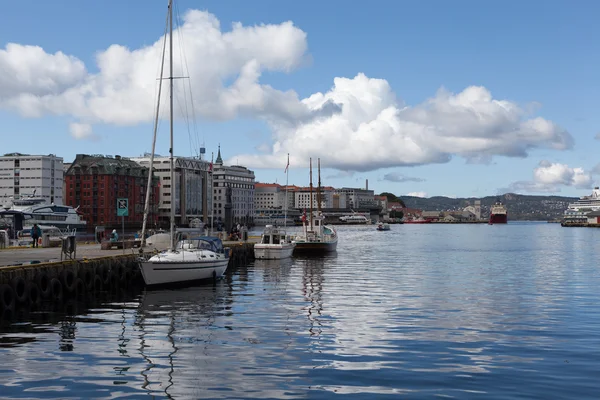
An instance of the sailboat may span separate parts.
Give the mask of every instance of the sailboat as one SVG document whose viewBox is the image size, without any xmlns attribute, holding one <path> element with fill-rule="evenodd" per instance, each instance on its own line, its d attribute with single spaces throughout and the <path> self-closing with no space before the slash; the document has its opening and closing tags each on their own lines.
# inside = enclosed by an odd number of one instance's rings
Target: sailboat
<svg viewBox="0 0 600 400">
<path fill-rule="evenodd" d="M 317 212 L 313 214 L 313 200 L 312 191 L 313 187 L 312 180 L 312 159 L 310 159 L 310 208 L 308 222 L 306 216 L 306 211 L 302 214 L 303 229 L 302 233 L 296 236 L 294 241 L 296 245 L 295 249 L 295 253 L 320 253 L 336 251 L 338 240 L 338 236 L 336 231 L 333 226 L 325 225 L 325 217 L 321 210 L 321 199 L 320 158 L 318 161 L 318 177 L 317 200 Z"/>
<path fill-rule="evenodd" d="M 171 190 L 170 199 L 171 200 L 169 249 L 140 262 L 140 267 L 143 278 L 147 285 L 155 285 L 188 282 L 212 278 L 216 280 L 225 273 L 229 260 L 229 249 L 225 249 L 220 239 L 215 237 L 201 236 L 201 232 L 190 230 L 187 234 L 179 233 L 175 242 L 175 211 L 174 190 Z M 168 10 L 170 71 L 169 70 L 170 109 L 170 181 L 175 183 L 174 174 L 173 141 L 173 6 L 173 0 L 169 0 Z M 152 168 L 154 155 L 159 113 L 160 97 L 162 84 L 160 84 L 155 118 L 154 133 L 150 163 L 151 168 L 148 179 L 142 231 L 142 249 L 144 245 L 145 232 L 149 208 L 150 190 L 152 182 Z M 165 35 L 160 76 L 163 77 L 163 71 L 167 36 Z"/>
</svg>

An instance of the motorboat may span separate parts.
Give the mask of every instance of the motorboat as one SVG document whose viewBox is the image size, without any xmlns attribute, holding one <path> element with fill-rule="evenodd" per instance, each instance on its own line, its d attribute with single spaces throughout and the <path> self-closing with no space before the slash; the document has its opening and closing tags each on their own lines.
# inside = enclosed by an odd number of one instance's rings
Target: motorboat
<svg viewBox="0 0 600 400">
<path fill-rule="evenodd" d="M 292 241 L 290 236 L 286 234 L 286 230 L 271 225 L 267 225 L 262 233 L 260 242 L 254 245 L 254 255 L 256 259 L 282 259 L 291 257 L 295 247 L 296 243 Z"/>
<path fill-rule="evenodd" d="M 389 223 L 379 222 L 377 226 L 377 230 L 380 231 L 389 231 L 391 229 Z"/>
</svg>

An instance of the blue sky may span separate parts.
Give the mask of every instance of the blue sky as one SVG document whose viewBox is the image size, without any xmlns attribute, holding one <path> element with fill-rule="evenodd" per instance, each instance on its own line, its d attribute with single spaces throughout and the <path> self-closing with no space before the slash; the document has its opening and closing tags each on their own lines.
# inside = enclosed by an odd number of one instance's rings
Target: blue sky
<svg viewBox="0 0 600 400">
<path fill-rule="evenodd" d="M 324 185 L 363 187 L 367 178 L 371 189 L 403 195 L 410 193 L 456 196 L 482 196 L 505 192 L 586 195 L 598 179 L 594 173 L 600 142 L 595 138 L 600 126 L 597 111 L 599 28 L 594 17 L 600 14 L 600 4 L 590 1 L 569 2 L 507 1 L 501 3 L 424 1 L 318 2 L 177 1 L 176 14 L 181 25 L 188 9 L 207 11 L 219 21 L 221 33 L 230 32 L 235 21 L 246 27 L 265 24 L 274 28 L 252 39 L 248 33 L 225 40 L 235 48 L 212 59 L 216 39 L 203 28 L 204 13 L 189 23 L 193 38 L 182 34 L 188 59 L 194 101 L 198 100 L 198 136 L 211 154 L 220 142 L 224 158 L 251 166 L 260 182 L 284 182 L 285 154 L 291 153 L 290 184 L 308 184 L 307 157 L 321 158 Z M 69 162 L 78 152 L 136 156 L 150 150 L 152 127 L 150 122 L 154 100 L 136 88 L 118 93 L 121 103 L 107 95 L 100 111 L 93 105 L 79 109 L 78 100 L 64 95 L 72 88 L 84 94 L 88 77 L 97 74 L 93 90 L 105 92 L 123 77 L 121 70 L 148 71 L 148 84 L 153 86 L 159 60 L 150 52 L 144 63 L 129 54 L 107 54 L 112 74 L 100 68 L 97 57 L 114 44 L 125 46 L 124 53 L 153 46 L 163 33 L 167 1 L 85 2 L 72 0 L 49 2 L 30 1 L 10 2 L 3 6 L 4 21 L 0 26 L 0 66 L 6 79 L 0 78 L 1 152 L 55 153 Z M 259 60 L 257 86 L 247 85 L 226 94 L 221 103 L 211 102 L 211 96 L 223 94 L 254 58 Z M 185 122 L 176 122 L 176 155 L 193 155 Z M 161 123 L 157 153 L 168 154 L 167 121 Z M 485 88 L 465 96 L 478 102 L 457 105 L 454 97 L 470 86 Z M 539 117 L 552 122 L 552 128 L 530 129 L 520 123 Z M 510 102 L 511 116 L 496 104 L 487 104 L 486 92 L 495 100 Z M 41 46 L 44 57 L 28 48 L 9 50 L 8 44 Z M 323 101 L 299 102 L 318 92 L 325 94 Z M 330 115 L 323 111 L 326 98 L 338 108 Z M 393 105 L 396 117 L 382 117 L 381 111 Z M 59 63 L 54 55 L 59 51 L 74 58 Z M 375 107 L 373 99 L 388 98 L 390 93 L 396 97 Z M 479 123 L 465 120 L 475 108 Z M 437 109 L 422 103 L 436 97 Z M 210 85 L 220 78 L 224 85 L 218 89 Z M 203 80 L 216 91 L 206 94 Z M 31 95 L 44 97 L 32 106 Z M 255 102 L 259 88 L 264 103 Z M 451 93 L 438 97 L 440 87 Z M 129 108 L 140 117 L 129 119 Z M 280 25 L 292 20 L 294 29 Z"/>
</svg>

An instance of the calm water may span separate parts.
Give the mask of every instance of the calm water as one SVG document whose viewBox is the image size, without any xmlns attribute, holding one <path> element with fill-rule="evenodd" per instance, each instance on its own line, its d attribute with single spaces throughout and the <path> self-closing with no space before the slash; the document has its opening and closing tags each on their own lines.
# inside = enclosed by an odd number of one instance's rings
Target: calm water
<svg viewBox="0 0 600 400">
<path fill-rule="evenodd" d="M 324 258 L 296 258 L 283 262 L 258 262 L 232 270 L 219 284 L 173 290 L 109 293 L 91 303 L 56 306 L 54 310 L 23 315 L 21 321 L 0 328 L 0 397 L 5 398 L 262 398 L 328 398 L 341 395 L 352 398 L 430 398 L 434 396 L 475 399 L 480 398 L 596 399 L 600 394 L 598 363 L 600 356 L 600 265 L 600 229 L 562 228 L 557 224 L 516 223 L 507 225 L 393 225 L 390 232 L 377 232 L 374 227 L 341 227 L 338 253 Z"/>
</svg>

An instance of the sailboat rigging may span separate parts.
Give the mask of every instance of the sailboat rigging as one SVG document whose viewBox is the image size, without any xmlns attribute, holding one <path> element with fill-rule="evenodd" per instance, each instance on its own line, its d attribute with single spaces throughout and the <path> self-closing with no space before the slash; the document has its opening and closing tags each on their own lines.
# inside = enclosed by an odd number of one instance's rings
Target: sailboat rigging
<svg viewBox="0 0 600 400">
<path fill-rule="evenodd" d="M 140 268 L 146 285 L 154 285 L 181 282 L 185 282 L 211 278 L 215 279 L 223 275 L 229 262 L 229 249 L 224 249 L 221 240 L 213 237 L 201 236 L 196 228 L 178 231 L 177 243 L 175 232 L 175 207 L 174 190 L 170 190 L 170 226 L 169 249 L 140 262 Z M 170 139 L 169 157 L 170 171 L 170 181 L 173 185 L 175 181 L 174 150 L 173 103 L 173 0 L 169 0 L 167 22 L 169 30 L 169 89 L 169 117 Z M 158 100 L 149 176 L 149 187 L 151 184 L 154 152 L 156 137 L 156 128 L 159 112 L 159 102 Z M 145 226 L 149 209 L 149 196 L 147 192 L 144 214 L 144 221 L 142 231 L 142 242 L 145 235 Z M 163 49 L 161 76 L 163 71 L 165 50 Z"/>
<path fill-rule="evenodd" d="M 320 158 L 318 161 L 318 167 L 317 212 L 313 214 L 313 199 L 312 194 L 313 190 L 312 177 L 312 160 L 311 158 L 309 163 L 310 175 L 310 203 L 309 224 L 303 217 L 303 233 L 296 236 L 294 242 L 296 243 L 295 252 L 299 252 L 318 253 L 334 251 L 337 249 L 338 237 L 337 233 L 333 226 L 325 225 L 325 217 L 321 211 L 320 198 L 320 188 L 321 184 L 320 177 Z"/>
</svg>

